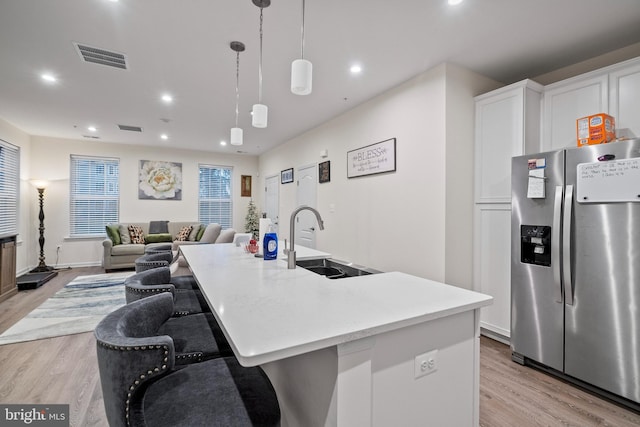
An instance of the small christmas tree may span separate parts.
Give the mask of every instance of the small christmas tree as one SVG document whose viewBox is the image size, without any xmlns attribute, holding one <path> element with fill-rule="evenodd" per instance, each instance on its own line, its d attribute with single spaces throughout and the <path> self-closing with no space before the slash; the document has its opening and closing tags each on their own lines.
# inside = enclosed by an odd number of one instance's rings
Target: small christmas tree
<svg viewBox="0 0 640 427">
<path fill-rule="evenodd" d="M 248 212 L 245 219 L 245 232 L 252 233 L 253 239 L 258 239 L 259 227 L 259 219 L 255 204 L 251 200 L 248 206 Z"/>
</svg>

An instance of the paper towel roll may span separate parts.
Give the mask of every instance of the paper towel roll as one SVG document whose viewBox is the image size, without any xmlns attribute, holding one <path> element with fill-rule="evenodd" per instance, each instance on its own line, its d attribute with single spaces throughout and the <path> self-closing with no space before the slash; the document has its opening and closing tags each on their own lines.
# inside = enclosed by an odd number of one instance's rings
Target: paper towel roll
<svg viewBox="0 0 640 427">
<path fill-rule="evenodd" d="M 269 232 L 269 228 L 272 223 L 271 219 L 269 218 L 260 218 L 259 221 L 259 254 L 263 254 L 263 245 L 264 237 L 265 233 Z"/>
</svg>

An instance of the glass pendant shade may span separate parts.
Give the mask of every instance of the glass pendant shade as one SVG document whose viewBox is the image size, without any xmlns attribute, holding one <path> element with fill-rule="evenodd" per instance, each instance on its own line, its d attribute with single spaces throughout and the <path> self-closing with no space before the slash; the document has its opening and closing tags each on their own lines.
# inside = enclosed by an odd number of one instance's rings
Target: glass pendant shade
<svg viewBox="0 0 640 427">
<path fill-rule="evenodd" d="M 291 92 L 298 95 L 309 95 L 312 91 L 312 64 L 310 61 L 303 59 L 297 59 L 292 62 L 291 71 Z"/>
<path fill-rule="evenodd" d="M 263 128 L 267 127 L 268 113 L 268 107 L 263 104 L 254 104 L 252 111 L 252 123 L 253 127 L 259 128 Z"/>
<path fill-rule="evenodd" d="M 231 146 L 232 145 L 238 146 L 243 144 L 243 132 L 242 128 L 234 127 L 235 128 L 231 128 L 230 139 Z"/>
</svg>

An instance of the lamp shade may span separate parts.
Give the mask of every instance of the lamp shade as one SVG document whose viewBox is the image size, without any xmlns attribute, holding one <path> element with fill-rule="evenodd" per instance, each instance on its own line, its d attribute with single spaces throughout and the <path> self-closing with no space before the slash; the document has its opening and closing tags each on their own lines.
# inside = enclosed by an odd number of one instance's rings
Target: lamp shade
<svg viewBox="0 0 640 427">
<path fill-rule="evenodd" d="M 267 127 L 268 113 L 268 107 L 263 104 L 254 104 L 252 111 L 252 123 L 253 127 L 259 128 L 263 128 Z"/>
<path fill-rule="evenodd" d="M 243 144 L 243 132 L 242 128 L 233 127 L 235 128 L 231 128 L 230 139 L 230 141 L 231 145 L 235 145 L 238 146 Z"/>
<path fill-rule="evenodd" d="M 298 95 L 309 95 L 312 91 L 312 64 L 310 61 L 303 59 L 297 59 L 292 62 L 291 71 L 291 92 Z"/>
<path fill-rule="evenodd" d="M 49 183 L 49 182 L 44 180 L 40 180 L 34 179 L 35 180 L 30 180 L 30 184 L 36 188 L 39 189 L 45 189 L 48 187 Z"/>
</svg>

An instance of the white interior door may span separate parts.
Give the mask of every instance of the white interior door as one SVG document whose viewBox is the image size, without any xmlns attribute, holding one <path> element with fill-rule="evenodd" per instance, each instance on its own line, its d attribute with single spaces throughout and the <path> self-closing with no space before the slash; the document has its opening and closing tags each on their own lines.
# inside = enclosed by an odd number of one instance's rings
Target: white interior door
<svg viewBox="0 0 640 427">
<path fill-rule="evenodd" d="M 316 208 L 317 202 L 317 179 L 316 164 L 299 168 L 297 172 L 297 206 L 305 205 Z M 316 249 L 316 233 L 318 226 L 316 218 L 314 214 L 308 210 L 304 210 L 297 215 L 295 226 L 296 239 L 295 244 L 304 246 Z"/>
<path fill-rule="evenodd" d="M 274 231 L 279 234 L 279 176 L 276 175 L 265 177 L 265 209 L 266 217 L 271 219 Z"/>
</svg>

